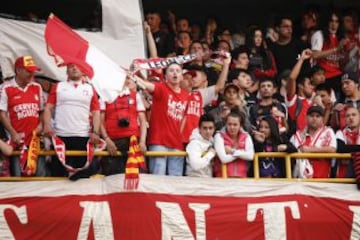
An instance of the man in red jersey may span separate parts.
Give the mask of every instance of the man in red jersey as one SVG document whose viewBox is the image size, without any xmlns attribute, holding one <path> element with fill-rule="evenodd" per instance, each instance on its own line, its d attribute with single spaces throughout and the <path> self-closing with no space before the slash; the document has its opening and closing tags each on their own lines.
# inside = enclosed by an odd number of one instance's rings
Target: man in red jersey
<svg viewBox="0 0 360 240">
<path fill-rule="evenodd" d="M 0 115 L 1 121 L 10 135 L 10 139 L 14 145 L 18 147 L 29 146 L 32 138 L 32 134 L 34 130 L 38 133 L 41 131 L 40 114 L 43 109 L 44 101 L 41 85 L 33 81 L 34 76 L 36 71 L 40 70 L 31 56 L 22 56 L 17 59 L 15 63 L 15 70 L 16 76 L 12 79 L 4 83 L 1 91 L 0 100 Z M 11 172 L 12 176 L 21 176 L 23 166 L 20 166 L 20 161 L 18 155 L 11 158 Z M 36 174 L 38 176 L 45 176 L 46 174 L 43 158 L 39 158 Z"/>
</svg>

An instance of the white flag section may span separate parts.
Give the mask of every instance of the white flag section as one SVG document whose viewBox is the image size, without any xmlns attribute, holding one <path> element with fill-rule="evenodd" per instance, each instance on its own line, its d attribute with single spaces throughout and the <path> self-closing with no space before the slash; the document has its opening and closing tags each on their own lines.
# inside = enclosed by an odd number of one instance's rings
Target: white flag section
<svg viewBox="0 0 360 240">
<path fill-rule="evenodd" d="M 100 96 L 100 98 L 107 102 L 113 102 L 117 97 L 122 90 L 125 82 L 126 76 L 126 72 L 116 64 L 109 58 L 96 48 L 90 45 L 86 57 L 86 61 L 92 66 L 94 71 L 94 75 L 91 81 L 94 87 Z"/>
<path fill-rule="evenodd" d="M 77 33 L 111 60 L 118 66 L 122 66 L 128 68 L 134 58 L 145 58 L 145 44 L 143 30 L 143 21 L 142 16 L 141 1 L 127 0 L 102 0 L 103 32 L 97 32 L 75 31 Z M 44 38 L 45 24 L 34 23 L 0 18 L 0 64 L 4 77 L 10 77 L 14 75 L 13 65 L 16 58 L 22 55 L 32 55 L 37 63 L 43 70 L 41 74 L 61 81 L 66 80 L 65 68 L 59 68 L 55 65 L 52 57 L 48 55 Z M 108 64 L 103 62 L 101 65 Z"/>
</svg>

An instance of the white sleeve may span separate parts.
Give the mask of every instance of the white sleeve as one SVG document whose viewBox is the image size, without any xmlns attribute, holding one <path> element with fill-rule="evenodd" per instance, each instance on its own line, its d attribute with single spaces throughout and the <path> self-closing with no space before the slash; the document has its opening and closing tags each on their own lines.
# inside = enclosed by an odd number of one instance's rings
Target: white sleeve
<svg viewBox="0 0 360 240">
<path fill-rule="evenodd" d="M 346 143 L 345 137 L 343 131 L 339 130 L 337 131 L 335 136 L 337 137 L 335 138 L 341 140 Z"/>
<path fill-rule="evenodd" d="M 138 112 L 142 112 L 146 111 L 143 101 L 143 100 L 139 92 L 137 92 L 136 95 L 136 105 L 137 103 L 136 107 Z"/>
<path fill-rule="evenodd" d="M 234 151 L 233 156 L 235 156 L 235 157 L 250 161 L 253 161 L 254 157 L 254 146 L 251 138 L 250 135 L 247 134 L 247 136 L 245 146 L 245 150 L 239 150 L 239 149 Z"/>
<path fill-rule="evenodd" d="M 208 105 L 215 99 L 217 99 L 218 94 L 215 94 L 215 85 L 205 88 L 199 89 L 199 91 L 202 97 L 202 101 L 203 105 L 202 107 L 204 107 Z"/>
<path fill-rule="evenodd" d="M 5 90 L 5 87 L 2 87 L 0 95 L 0 110 L 5 111 L 7 112 L 8 110 L 8 98 L 7 94 Z"/>
<path fill-rule="evenodd" d="M 323 35 L 321 31 L 317 31 L 312 35 L 311 40 L 311 49 L 317 51 L 321 51 L 323 47 L 323 44 L 324 40 Z"/>
<path fill-rule="evenodd" d="M 211 161 L 215 156 L 216 155 L 214 151 L 209 151 L 203 156 L 202 157 L 203 152 L 201 150 L 202 148 L 200 144 L 196 141 L 190 141 L 186 148 L 187 155 L 188 153 L 187 161 L 193 170 L 199 170 L 206 167 L 210 164 Z"/>
<path fill-rule="evenodd" d="M 216 133 L 214 137 L 214 140 L 215 144 L 214 144 L 217 155 L 222 163 L 228 163 L 233 161 L 237 158 L 229 154 L 226 154 L 225 149 L 224 141 L 220 133 Z"/>
</svg>

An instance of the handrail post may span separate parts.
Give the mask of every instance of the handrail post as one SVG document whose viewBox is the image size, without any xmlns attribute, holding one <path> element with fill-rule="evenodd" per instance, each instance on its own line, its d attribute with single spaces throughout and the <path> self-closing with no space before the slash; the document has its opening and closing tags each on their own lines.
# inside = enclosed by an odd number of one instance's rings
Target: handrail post
<svg viewBox="0 0 360 240">
<path fill-rule="evenodd" d="M 254 175 L 254 179 L 258 179 L 260 178 L 259 173 L 259 157 L 257 153 L 255 153 L 254 156 L 254 162 L 253 167 Z"/>
<path fill-rule="evenodd" d="M 289 154 L 287 154 L 285 158 L 286 175 L 286 179 L 291 179 L 292 177 L 291 161 L 291 155 Z"/>
<path fill-rule="evenodd" d="M 227 174 L 227 165 L 225 164 L 221 164 L 222 178 L 227 178 L 228 177 Z"/>
</svg>

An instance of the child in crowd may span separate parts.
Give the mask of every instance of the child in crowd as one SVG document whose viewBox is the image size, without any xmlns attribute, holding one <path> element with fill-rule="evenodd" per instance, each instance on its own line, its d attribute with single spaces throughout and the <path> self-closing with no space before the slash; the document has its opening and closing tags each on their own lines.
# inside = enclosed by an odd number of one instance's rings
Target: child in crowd
<svg viewBox="0 0 360 240">
<path fill-rule="evenodd" d="M 259 127 L 258 131 L 253 131 L 255 152 L 287 152 L 289 153 L 298 151 L 297 150 L 292 143 L 289 142 L 282 139 L 279 133 L 279 128 L 277 123 L 275 119 L 271 116 L 266 116 L 261 119 L 259 123 Z M 263 158 L 260 158 L 259 168 L 261 177 L 285 177 L 284 161 L 280 157 L 280 159 L 272 157 L 267 157 Z"/>
</svg>

